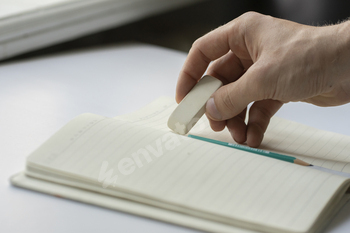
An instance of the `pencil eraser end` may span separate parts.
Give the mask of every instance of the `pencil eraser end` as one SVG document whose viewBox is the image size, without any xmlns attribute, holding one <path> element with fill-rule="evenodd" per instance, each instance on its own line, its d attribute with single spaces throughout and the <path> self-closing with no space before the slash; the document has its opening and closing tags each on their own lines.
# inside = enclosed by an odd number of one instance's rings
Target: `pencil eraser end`
<svg viewBox="0 0 350 233">
<path fill-rule="evenodd" d="M 200 80 L 184 98 L 175 109 L 170 116 L 167 124 L 170 129 L 177 133 L 182 135 L 187 134 L 190 130 L 204 114 L 206 109 L 205 107 L 207 102 L 214 92 L 222 86 L 222 82 L 212 76 L 206 75 Z"/>
</svg>

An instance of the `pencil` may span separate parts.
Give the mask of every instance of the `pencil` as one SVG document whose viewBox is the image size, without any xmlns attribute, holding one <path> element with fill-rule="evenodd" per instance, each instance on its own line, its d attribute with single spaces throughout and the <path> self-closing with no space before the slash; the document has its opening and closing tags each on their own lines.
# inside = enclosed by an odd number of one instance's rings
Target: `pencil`
<svg viewBox="0 0 350 233">
<path fill-rule="evenodd" d="M 207 138 L 189 134 L 188 137 L 208 142 L 237 149 L 244 151 L 249 152 L 260 155 L 276 159 L 292 163 L 304 166 L 312 166 L 312 165 L 294 157 L 276 153 L 260 149 L 250 147 L 238 144 L 229 143 L 212 139 Z"/>
</svg>

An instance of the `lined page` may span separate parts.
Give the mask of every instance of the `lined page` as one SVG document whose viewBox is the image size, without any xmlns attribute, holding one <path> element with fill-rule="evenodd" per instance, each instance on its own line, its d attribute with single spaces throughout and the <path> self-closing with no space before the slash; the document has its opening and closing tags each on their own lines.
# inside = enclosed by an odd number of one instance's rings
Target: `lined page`
<svg viewBox="0 0 350 233">
<path fill-rule="evenodd" d="M 343 135 L 318 129 L 295 122 L 277 117 L 273 117 L 266 132 L 260 148 L 282 154 L 291 155 L 311 164 L 342 172 L 350 173 L 350 136 Z M 167 130 L 166 123 L 170 114 L 176 106 L 175 101 L 170 98 L 163 97 L 152 103 L 146 107 L 132 114 L 118 117 L 116 119 L 126 120 L 141 125 L 146 125 L 155 129 Z M 192 134 L 217 140 L 234 143 L 233 139 L 227 129 L 220 132 L 215 132 L 211 130 L 209 123 L 206 117 L 202 117 L 200 120 L 190 132 Z"/>
<path fill-rule="evenodd" d="M 262 142 L 259 148 L 266 150 L 299 158 L 300 159 L 311 164 L 342 172 L 350 173 L 350 136 L 335 133 L 318 129 L 295 122 L 273 116 L 271 120 Z M 210 128 L 209 123 L 203 121 L 207 121 L 207 119 L 203 118 L 202 126 L 200 127 L 195 126 L 190 132 L 192 134 L 222 141 L 234 143 L 233 139 L 227 129 L 220 132 L 213 132 Z"/>
<path fill-rule="evenodd" d="M 64 127 L 41 147 L 27 158 L 27 166 L 45 171 L 50 171 L 60 176 L 65 176 L 88 181 L 108 190 L 114 190 L 128 194 L 125 198 L 170 209 L 216 221 L 256 230 L 264 229 L 271 232 L 291 231 L 305 232 L 312 227 L 313 223 L 331 198 L 347 181 L 345 178 L 272 159 L 192 139 L 174 134 L 166 130 L 159 130 L 129 122 L 88 114 L 78 117 Z"/>
<path fill-rule="evenodd" d="M 268 133 L 265 136 L 263 143 L 263 148 L 273 151 L 293 155 L 305 161 L 315 165 L 339 171 L 350 173 L 350 137 L 332 132 L 321 130 L 294 122 L 285 120 L 277 117 L 270 124 Z"/>
</svg>

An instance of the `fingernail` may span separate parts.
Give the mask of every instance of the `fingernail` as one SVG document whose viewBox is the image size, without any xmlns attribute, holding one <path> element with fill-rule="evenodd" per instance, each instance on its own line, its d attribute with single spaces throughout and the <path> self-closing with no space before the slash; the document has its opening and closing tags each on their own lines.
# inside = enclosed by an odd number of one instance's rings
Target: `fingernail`
<svg viewBox="0 0 350 233">
<path fill-rule="evenodd" d="M 211 117 L 217 120 L 221 120 L 222 118 L 221 114 L 219 112 L 216 107 L 214 100 L 214 98 L 210 98 L 207 102 L 206 107 L 206 111 L 209 113 L 210 117 Z"/>
</svg>

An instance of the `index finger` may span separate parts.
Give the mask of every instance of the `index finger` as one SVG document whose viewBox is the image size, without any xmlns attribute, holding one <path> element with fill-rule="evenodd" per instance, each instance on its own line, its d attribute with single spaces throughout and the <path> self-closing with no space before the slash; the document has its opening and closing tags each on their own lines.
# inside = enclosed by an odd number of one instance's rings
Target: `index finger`
<svg viewBox="0 0 350 233">
<path fill-rule="evenodd" d="M 185 96 L 194 86 L 203 75 L 208 66 L 210 62 L 215 60 L 226 54 L 230 49 L 228 41 L 228 31 L 226 26 L 221 26 L 195 41 L 192 46 L 187 57 L 183 67 L 179 75 L 176 90 L 176 101 L 180 102 Z"/>
</svg>

